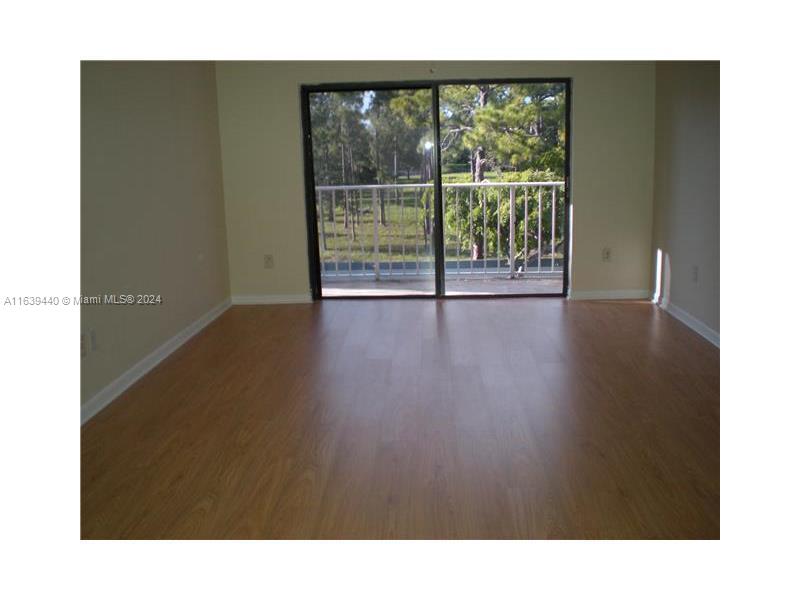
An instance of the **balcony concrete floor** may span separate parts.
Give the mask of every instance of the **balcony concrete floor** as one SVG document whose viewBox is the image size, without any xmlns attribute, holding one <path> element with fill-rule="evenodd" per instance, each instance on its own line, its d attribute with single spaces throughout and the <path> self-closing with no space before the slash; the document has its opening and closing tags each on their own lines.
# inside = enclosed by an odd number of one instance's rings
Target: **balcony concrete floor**
<svg viewBox="0 0 800 600">
<path fill-rule="evenodd" d="M 492 295 L 515 294 L 558 294 L 562 292 L 563 279 L 560 272 L 553 277 L 546 277 L 519 279 L 510 279 L 506 276 L 491 276 L 487 278 L 466 278 L 448 274 L 446 280 L 446 295 Z M 322 297 L 373 296 L 387 296 L 433 294 L 435 284 L 432 276 L 425 278 L 397 278 L 375 281 L 370 279 L 356 280 L 325 278 L 322 282 Z"/>
</svg>

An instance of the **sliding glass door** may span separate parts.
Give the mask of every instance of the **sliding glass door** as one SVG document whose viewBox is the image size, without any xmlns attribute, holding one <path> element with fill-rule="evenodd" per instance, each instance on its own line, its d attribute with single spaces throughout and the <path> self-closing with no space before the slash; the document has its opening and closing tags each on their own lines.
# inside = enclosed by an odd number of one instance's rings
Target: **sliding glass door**
<svg viewBox="0 0 800 600">
<path fill-rule="evenodd" d="M 532 81 L 304 86 L 302 92 L 311 284 L 314 297 L 561 295 L 566 293 L 568 254 L 569 81 Z"/>
</svg>

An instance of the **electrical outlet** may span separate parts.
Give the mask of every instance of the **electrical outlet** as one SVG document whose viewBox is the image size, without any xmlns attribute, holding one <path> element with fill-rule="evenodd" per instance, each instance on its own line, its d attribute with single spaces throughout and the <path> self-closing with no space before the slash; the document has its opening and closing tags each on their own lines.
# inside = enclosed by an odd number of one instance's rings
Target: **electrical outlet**
<svg viewBox="0 0 800 600">
<path fill-rule="evenodd" d="M 611 260 L 611 248 L 605 246 L 602 250 L 602 261 L 605 262 L 610 262 Z"/>
<path fill-rule="evenodd" d="M 699 282 L 699 268 L 697 265 L 693 265 L 691 271 L 691 279 L 694 284 L 695 282 L 695 284 Z"/>
<path fill-rule="evenodd" d="M 269 254 L 265 254 L 264 257 L 264 268 L 266 269 L 270 269 L 274 267 L 274 259 L 273 255 Z"/>
</svg>

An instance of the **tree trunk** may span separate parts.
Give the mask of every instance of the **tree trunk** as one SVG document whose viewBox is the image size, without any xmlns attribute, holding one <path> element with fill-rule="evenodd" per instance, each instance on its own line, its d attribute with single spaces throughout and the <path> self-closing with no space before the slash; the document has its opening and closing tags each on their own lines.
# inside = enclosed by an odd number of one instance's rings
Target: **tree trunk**
<svg viewBox="0 0 800 600">
<path fill-rule="evenodd" d="M 485 232 L 481 228 L 480 233 L 476 232 L 474 236 L 474 241 L 472 249 L 472 260 L 480 260 L 484 258 L 483 253 L 483 243 Z M 480 199 L 481 215 L 486 211 L 486 201 L 484 197 L 479 196 Z"/>
<path fill-rule="evenodd" d="M 341 153 L 341 171 L 342 185 L 346 185 L 347 183 L 346 171 L 345 162 L 345 151 L 344 142 L 340 143 Z"/>
<path fill-rule="evenodd" d="M 348 147 L 349 153 L 349 158 L 350 176 L 350 180 L 354 185 L 356 182 L 356 174 L 354 162 L 353 157 L 352 146 Z"/>
<path fill-rule="evenodd" d="M 398 173 L 397 164 L 397 140 L 395 136 L 394 141 L 393 164 L 393 175 L 394 183 L 397 183 L 397 177 Z"/>
<path fill-rule="evenodd" d="M 470 167 L 473 183 L 479 183 L 483 181 L 485 177 L 485 166 L 486 162 L 485 149 L 481 146 L 477 146 L 471 156 Z M 480 234 L 476 233 L 472 249 L 472 260 L 480 260 L 484 258 L 483 253 L 483 241 L 486 232 L 482 230 Z M 491 89 L 491 86 L 481 86 L 479 89 L 478 102 L 479 108 L 483 108 L 487 106 L 488 102 L 488 95 Z M 485 204 L 485 199 L 481 198 L 481 206 Z M 481 193 L 479 189 L 478 193 Z"/>
<path fill-rule="evenodd" d="M 428 246 L 428 241 L 432 233 L 431 220 L 431 200 L 429 195 L 425 193 L 425 217 L 424 224 L 422 228 L 425 234 L 425 252 L 427 252 L 431 249 Z"/>
<path fill-rule="evenodd" d="M 329 199 L 329 210 L 327 218 L 328 222 L 333 222 L 335 217 L 335 192 L 331 192 Z M 346 183 L 345 167 L 345 155 L 344 144 L 340 142 L 341 158 L 341 183 L 344 184 Z"/>
<path fill-rule="evenodd" d="M 485 151 L 482 146 L 478 146 L 475 150 L 474 155 L 474 165 L 472 169 L 473 177 L 473 181 L 479 183 L 484 180 L 485 161 L 486 163 Z M 488 85 L 479 87 L 478 103 L 479 109 L 485 108 L 488 103 L 488 95 L 491 88 Z"/>
<path fill-rule="evenodd" d="M 485 162 L 485 153 L 483 148 L 484 147 L 480 146 L 476 148 L 474 155 L 474 165 L 473 172 L 474 182 L 479 183 L 484 180 Z"/>
</svg>

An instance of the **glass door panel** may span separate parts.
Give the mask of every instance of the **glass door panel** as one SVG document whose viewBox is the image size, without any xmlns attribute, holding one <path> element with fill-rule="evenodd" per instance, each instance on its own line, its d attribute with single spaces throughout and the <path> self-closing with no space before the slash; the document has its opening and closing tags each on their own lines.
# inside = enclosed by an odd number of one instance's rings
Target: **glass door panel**
<svg viewBox="0 0 800 600">
<path fill-rule="evenodd" d="M 434 295 L 435 291 L 435 228 L 434 181 L 435 161 L 431 89 L 398 89 L 309 92 L 308 98 L 321 290 L 322 297 Z"/>
<path fill-rule="evenodd" d="M 478 83 L 470 85 L 440 85 L 439 96 L 445 271 L 445 290 L 447 295 L 560 294 L 564 291 L 564 263 L 566 239 L 566 199 L 565 192 L 567 84 L 562 82 L 543 83 Z"/>
</svg>

